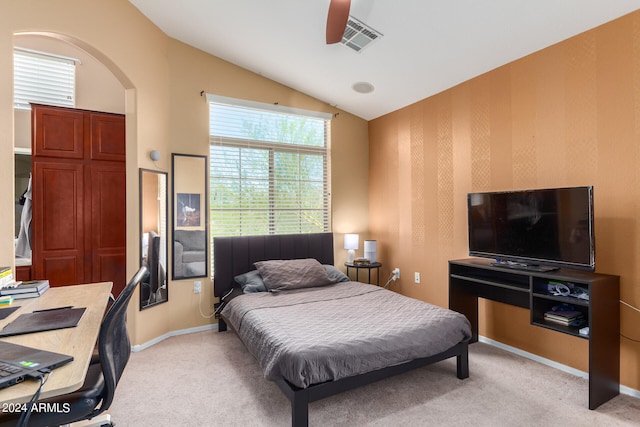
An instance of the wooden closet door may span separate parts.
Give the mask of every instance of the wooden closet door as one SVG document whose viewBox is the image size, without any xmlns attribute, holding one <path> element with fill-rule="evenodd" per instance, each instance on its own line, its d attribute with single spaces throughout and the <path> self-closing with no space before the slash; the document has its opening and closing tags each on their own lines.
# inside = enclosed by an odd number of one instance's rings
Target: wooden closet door
<svg viewBox="0 0 640 427">
<path fill-rule="evenodd" d="M 51 286 L 71 284 L 85 283 L 85 262 L 84 229 L 85 225 L 84 210 L 84 166 L 77 162 L 69 163 L 52 159 L 46 160 L 35 159 L 32 164 L 32 199 L 33 203 L 32 234 L 32 255 L 33 275 L 35 279 L 49 279 Z"/>
<path fill-rule="evenodd" d="M 32 105 L 33 225 L 32 233 L 34 278 L 48 279 L 53 286 L 104 281 L 113 281 L 113 294 L 118 296 L 126 282 L 126 181 L 125 158 L 125 123 L 123 115 L 40 105 Z"/>
<path fill-rule="evenodd" d="M 85 156 L 85 116 L 82 111 L 37 105 L 33 105 L 32 110 L 32 150 L 32 156 L 53 158 L 82 160 Z"/>
<path fill-rule="evenodd" d="M 107 164 L 99 163 L 90 166 L 88 179 L 90 184 L 91 206 L 91 231 L 89 235 L 89 244 L 92 249 L 90 256 L 91 272 L 90 282 L 112 281 L 114 285 L 112 291 L 113 295 L 118 295 L 124 288 L 126 280 L 126 194 L 124 190 L 126 186 L 125 166 L 123 163 L 117 164 Z"/>
<path fill-rule="evenodd" d="M 103 160 L 124 163 L 126 158 L 125 135 L 125 122 L 123 116 L 91 112 L 89 115 L 90 137 L 90 160 Z"/>
</svg>

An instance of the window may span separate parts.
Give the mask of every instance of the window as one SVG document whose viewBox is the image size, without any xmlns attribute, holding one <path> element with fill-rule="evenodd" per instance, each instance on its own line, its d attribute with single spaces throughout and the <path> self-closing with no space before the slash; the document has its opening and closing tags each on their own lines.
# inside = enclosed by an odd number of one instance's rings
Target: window
<svg viewBox="0 0 640 427">
<path fill-rule="evenodd" d="M 69 58 L 23 49 L 15 48 L 14 53 L 14 107 L 20 109 L 30 109 L 30 102 L 67 107 L 75 107 L 75 66 L 76 60 Z"/>
<path fill-rule="evenodd" d="M 330 193 L 328 175 L 328 142 L 330 115 L 208 95 L 210 111 L 210 227 L 212 236 L 284 234 L 323 232 L 330 230 Z"/>
</svg>

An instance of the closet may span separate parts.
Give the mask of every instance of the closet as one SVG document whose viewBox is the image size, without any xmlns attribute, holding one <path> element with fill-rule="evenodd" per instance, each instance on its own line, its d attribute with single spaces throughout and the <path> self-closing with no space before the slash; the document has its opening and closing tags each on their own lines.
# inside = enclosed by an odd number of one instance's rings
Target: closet
<svg viewBox="0 0 640 427">
<path fill-rule="evenodd" d="M 126 280 L 126 182 L 125 159 L 125 115 L 32 104 L 32 188 L 33 206 L 32 229 L 32 279 L 49 279 L 52 286 L 107 281 L 113 281 L 113 294 L 117 296 L 124 287 Z"/>
</svg>

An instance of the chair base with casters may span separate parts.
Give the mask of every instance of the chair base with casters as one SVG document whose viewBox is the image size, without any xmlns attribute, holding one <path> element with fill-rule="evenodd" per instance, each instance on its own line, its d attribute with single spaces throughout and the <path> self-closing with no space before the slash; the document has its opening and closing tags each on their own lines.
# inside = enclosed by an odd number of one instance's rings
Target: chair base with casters
<svg viewBox="0 0 640 427">
<path fill-rule="evenodd" d="M 110 415 L 104 413 L 90 420 L 85 420 L 68 424 L 61 427 L 97 427 L 112 426 L 114 425 L 111 421 Z"/>
<path fill-rule="evenodd" d="M 37 427 L 66 425 L 84 420 L 94 420 L 111 406 L 117 384 L 129 359 L 131 347 L 126 325 L 126 315 L 127 307 L 135 289 L 146 271 L 146 267 L 142 266 L 131 279 L 105 315 L 99 331 L 98 344 L 98 361 L 93 360 L 88 369 L 83 386 L 78 391 L 37 401 L 38 407 L 45 403 L 49 407 L 66 408 L 62 412 L 32 412 L 26 420 L 20 418 L 21 414 L 0 414 L 0 427 L 19 426 Z M 87 424 L 90 425 L 112 425 L 110 418 L 106 424 Z"/>
</svg>

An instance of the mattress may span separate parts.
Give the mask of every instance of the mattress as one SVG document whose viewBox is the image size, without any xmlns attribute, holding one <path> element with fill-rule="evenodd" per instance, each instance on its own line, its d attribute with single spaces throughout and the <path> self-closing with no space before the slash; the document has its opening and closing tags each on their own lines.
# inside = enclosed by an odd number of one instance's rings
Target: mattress
<svg viewBox="0 0 640 427">
<path fill-rule="evenodd" d="M 277 292 L 264 292 L 241 295 L 231 300 L 221 314 L 237 333 L 247 348 L 258 360 L 266 378 L 272 380 L 283 378 L 297 387 L 305 388 L 311 385 L 352 376 L 440 353 L 471 337 L 470 323 L 462 314 L 392 292 L 380 287 L 356 282 L 344 282 L 321 287 Z"/>
</svg>

